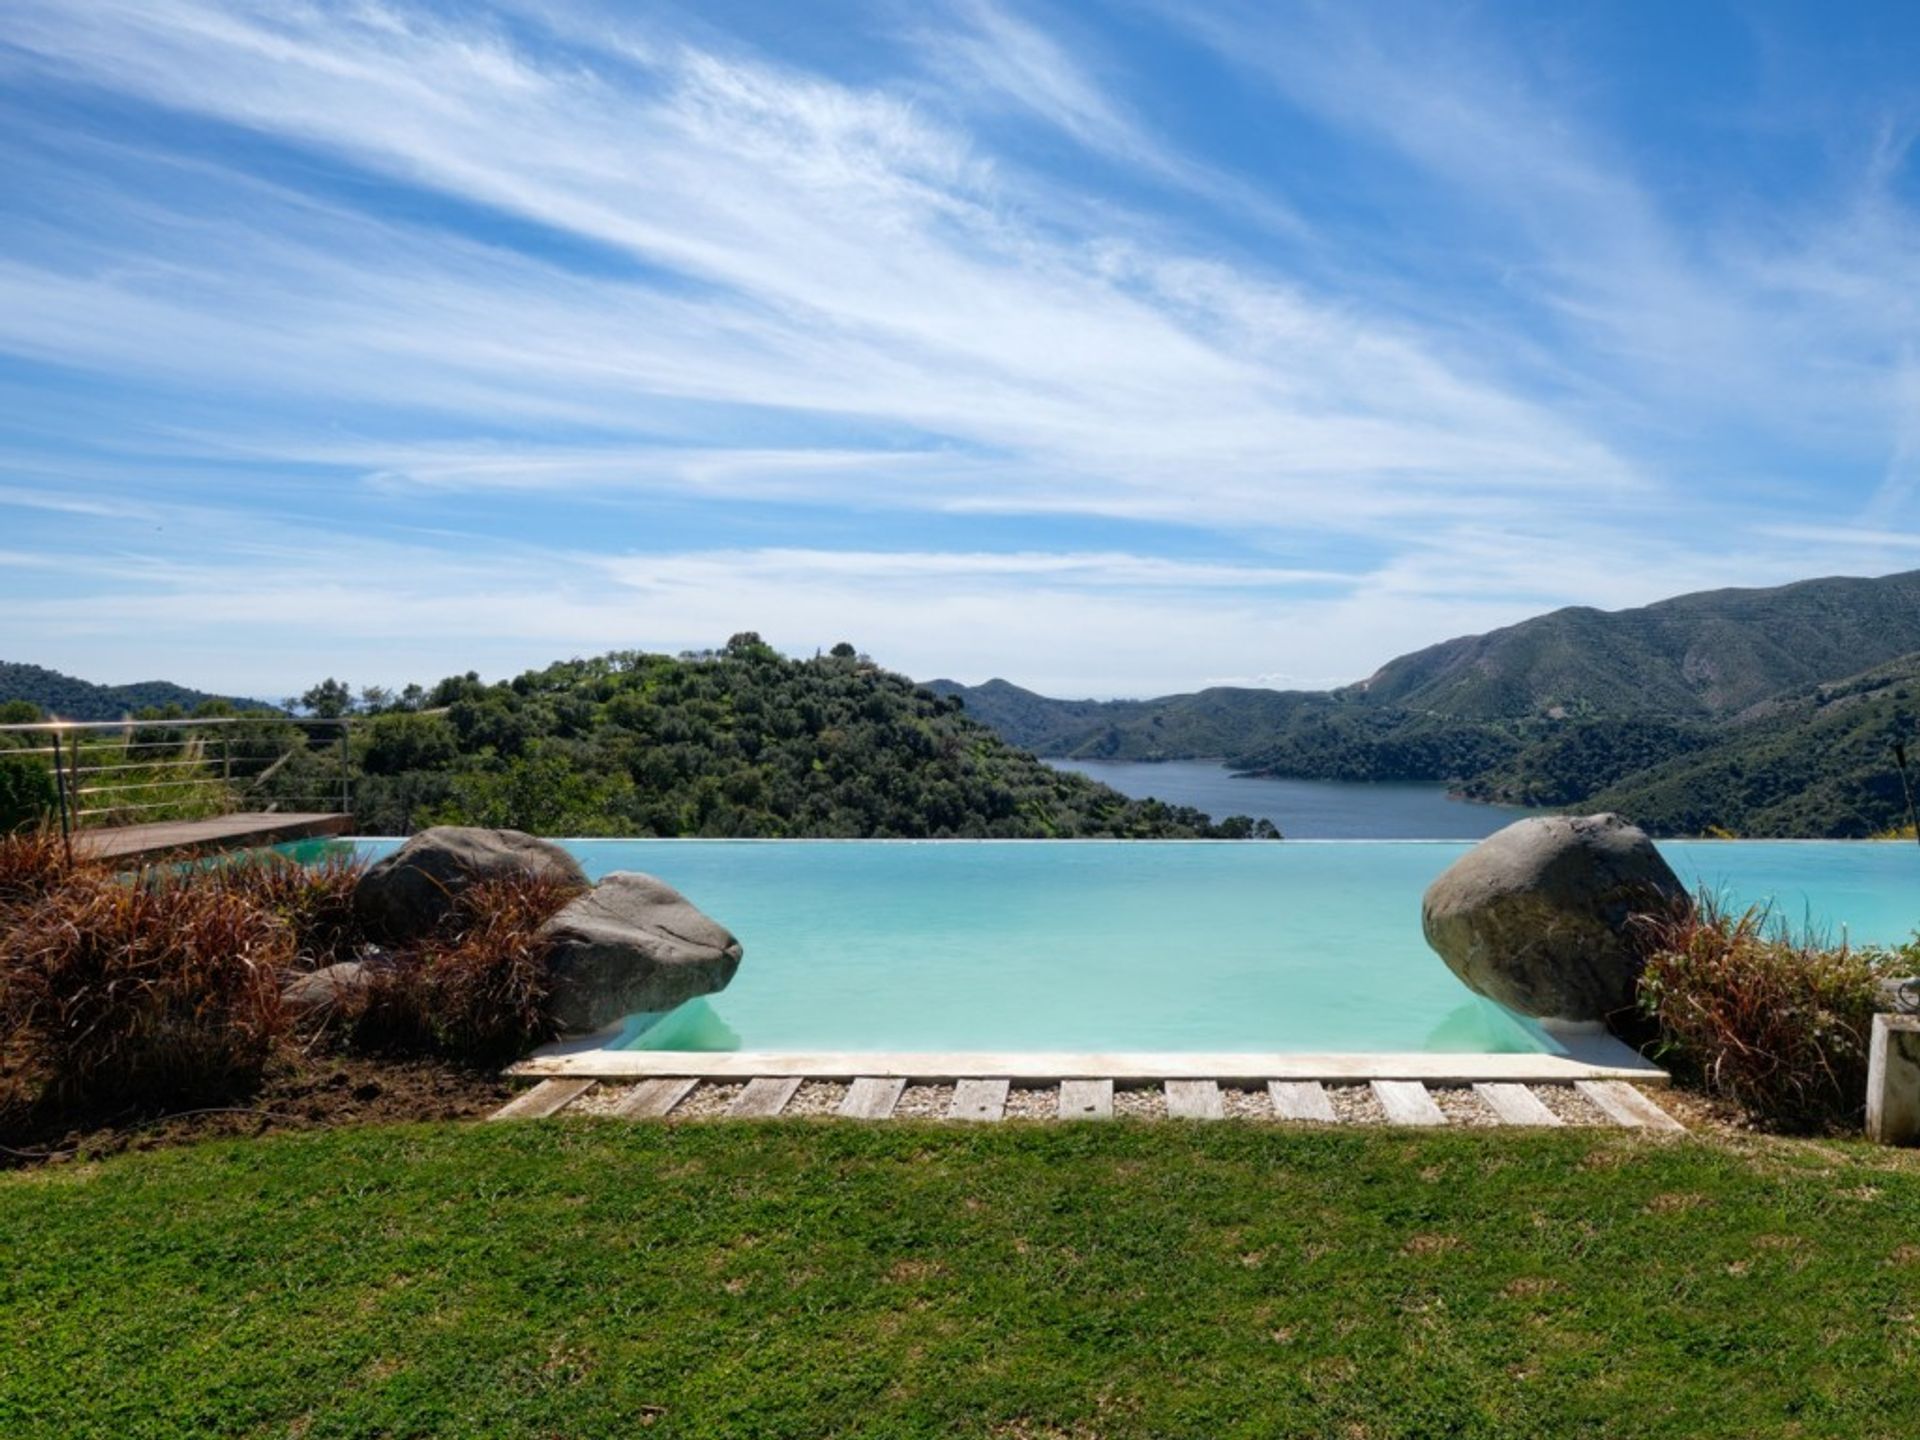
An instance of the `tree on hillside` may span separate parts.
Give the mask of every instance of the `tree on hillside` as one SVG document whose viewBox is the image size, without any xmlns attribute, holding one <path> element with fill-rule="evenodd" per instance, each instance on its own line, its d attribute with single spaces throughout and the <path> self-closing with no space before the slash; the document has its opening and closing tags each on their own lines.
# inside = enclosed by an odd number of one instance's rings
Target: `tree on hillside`
<svg viewBox="0 0 1920 1440">
<path fill-rule="evenodd" d="M 353 706 L 353 695 L 349 685 L 330 677 L 305 692 L 294 702 L 295 706 L 318 718 L 335 719 L 347 714 Z"/>
</svg>

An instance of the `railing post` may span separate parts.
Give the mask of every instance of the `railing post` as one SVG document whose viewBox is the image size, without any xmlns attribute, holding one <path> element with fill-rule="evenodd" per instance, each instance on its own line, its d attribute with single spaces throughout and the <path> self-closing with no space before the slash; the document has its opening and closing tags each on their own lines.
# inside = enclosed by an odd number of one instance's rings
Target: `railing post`
<svg viewBox="0 0 1920 1440">
<path fill-rule="evenodd" d="M 350 756 L 348 740 L 348 731 L 349 721 L 343 716 L 339 722 L 340 800 L 340 813 L 345 814 L 351 813 L 349 788 L 350 784 Z"/>
<path fill-rule="evenodd" d="M 53 753 L 59 816 L 64 848 L 68 865 L 73 864 L 72 837 L 68 809 L 68 787 L 63 765 L 60 731 L 56 728 L 52 732 Z"/>
<path fill-rule="evenodd" d="M 69 769 L 68 792 L 71 798 L 73 827 L 76 831 L 81 827 L 84 817 L 82 813 L 79 760 L 81 755 L 80 737 L 77 733 L 71 740 L 69 747 Z"/>
</svg>

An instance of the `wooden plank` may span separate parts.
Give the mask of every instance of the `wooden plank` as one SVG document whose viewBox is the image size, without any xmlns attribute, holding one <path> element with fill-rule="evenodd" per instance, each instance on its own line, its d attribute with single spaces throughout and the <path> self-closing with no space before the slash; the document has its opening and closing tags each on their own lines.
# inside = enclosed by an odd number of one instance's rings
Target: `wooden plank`
<svg viewBox="0 0 1920 1440">
<path fill-rule="evenodd" d="M 100 860 L 126 860 L 187 851 L 265 846 L 299 839 L 347 834 L 354 824 L 352 815 L 327 812 L 246 812 L 189 821 L 154 822 L 79 832 L 74 838 L 75 849 Z"/>
<path fill-rule="evenodd" d="M 1268 1087 L 1275 1113 L 1283 1120 L 1319 1123 L 1338 1123 L 1338 1117 L 1322 1084 L 1316 1081 L 1277 1081 L 1269 1081 Z"/>
<path fill-rule="evenodd" d="M 1634 1086 L 1620 1081 L 1580 1081 L 1575 1084 L 1578 1091 L 1619 1125 L 1665 1132 L 1684 1132 L 1685 1127 Z"/>
<path fill-rule="evenodd" d="M 1168 1080 L 1165 1084 L 1166 1103 L 1169 1116 L 1173 1118 L 1200 1120 L 1218 1120 L 1224 1117 L 1224 1107 L 1218 1083 L 1213 1080 Z"/>
<path fill-rule="evenodd" d="M 640 1119 L 664 1117 L 700 1083 L 697 1078 L 687 1077 L 653 1079 L 643 1082 L 625 1099 L 616 1106 L 612 1113 L 623 1118 Z"/>
<path fill-rule="evenodd" d="M 1413 1126 L 1441 1126 L 1449 1123 L 1422 1081 L 1373 1080 L 1370 1086 L 1386 1112 L 1389 1124 Z"/>
<path fill-rule="evenodd" d="M 907 1083 L 904 1078 L 862 1077 L 853 1080 L 837 1112 L 843 1117 L 867 1120 L 884 1120 L 892 1115 Z"/>
<path fill-rule="evenodd" d="M 800 1077 L 760 1077 L 750 1081 L 731 1103 L 726 1113 L 731 1118 L 770 1118 L 778 1115 L 792 1098 L 802 1083 Z"/>
<path fill-rule="evenodd" d="M 507 1120 L 540 1118 L 553 1115 L 594 1086 L 597 1081 L 576 1079 L 544 1080 L 491 1114 L 489 1120 Z"/>
<path fill-rule="evenodd" d="M 1560 1127 L 1565 1122 L 1524 1085 L 1496 1083 L 1478 1083 L 1473 1087 L 1476 1094 L 1494 1111 L 1501 1124 L 1536 1127 Z"/>
<path fill-rule="evenodd" d="M 1003 1120 L 1010 1082 L 1003 1078 L 978 1078 L 957 1080 L 947 1119 L 986 1122 L 995 1122 Z"/>
<path fill-rule="evenodd" d="M 1061 1120 L 1095 1119 L 1103 1120 L 1112 1118 L 1114 1085 L 1111 1080 L 1070 1079 L 1062 1081 L 1059 1090 L 1057 1114 Z"/>
</svg>

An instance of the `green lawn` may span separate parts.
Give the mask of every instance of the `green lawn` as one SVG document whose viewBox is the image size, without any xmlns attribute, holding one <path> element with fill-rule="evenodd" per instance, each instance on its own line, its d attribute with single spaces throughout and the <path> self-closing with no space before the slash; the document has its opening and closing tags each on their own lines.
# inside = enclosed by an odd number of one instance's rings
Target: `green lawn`
<svg viewBox="0 0 1920 1440">
<path fill-rule="evenodd" d="M 1920 1158 L 1853 1146 L 1637 1140 L 1615 1133 L 1302 1132 L 1235 1124 L 944 1127 L 805 1123 L 662 1125 L 575 1121 L 345 1131 L 206 1145 L 0 1177 L 0 1436 L 359 1435 L 1043 1437 L 1120 1436 L 1911 1436 L 1920 1430 Z"/>
</svg>

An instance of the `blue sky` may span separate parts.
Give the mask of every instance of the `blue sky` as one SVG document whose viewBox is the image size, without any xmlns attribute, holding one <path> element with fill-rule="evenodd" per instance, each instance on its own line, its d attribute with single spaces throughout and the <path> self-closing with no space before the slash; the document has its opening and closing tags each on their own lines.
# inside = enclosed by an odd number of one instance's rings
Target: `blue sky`
<svg viewBox="0 0 1920 1440">
<path fill-rule="evenodd" d="M 1919 6 L 1285 3 L 739 0 L 678 6 L 534 0 L 497 6 L 214 0 L 8 0 L 0 30 L 0 654 L 111 682 L 156 677 L 274 697 L 330 672 L 362 685 L 518 668 L 603 649 L 704 647 L 748 627 L 796 654 L 846 639 L 916 676 L 1005 677 L 1057 694 L 1148 694 L 1222 683 L 1320 686 L 1360 678 L 1397 652 L 1565 604 L 1630 605 L 1693 589 L 1920 567 Z"/>
</svg>

